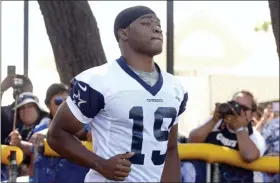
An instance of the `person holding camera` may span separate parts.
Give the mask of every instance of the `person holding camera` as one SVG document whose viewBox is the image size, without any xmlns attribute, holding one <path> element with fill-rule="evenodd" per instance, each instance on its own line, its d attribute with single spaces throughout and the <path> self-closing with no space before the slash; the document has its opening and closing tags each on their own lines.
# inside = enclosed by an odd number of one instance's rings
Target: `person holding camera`
<svg viewBox="0 0 280 183">
<path fill-rule="evenodd" d="M 225 146 L 239 151 L 241 156 L 245 162 L 250 162 L 254 161 L 264 154 L 266 147 L 264 139 L 260 133 L 255 129 L 252 126 L 251 122 L 252 118 L 252 114 L 255 110 L 256 106 L 253 95 L 247 91 L 240 91 L 235 94 L 230 102 L 221 104 L 217 104 L 213 116 L 204 124 L 190 133 L 188 141 L 190 143 L 209 143 L 217 145 Z M 220 164 L 219 168 L 219 172 L 220 182 L 254 182 L 254 175 L 251 171 L 239 168 L 224 164 Z"/>
<path fill-rule="evenodd" d="M 5 144 L 5 140 L 9 135 L 13 128 L 13 119 L 14 113 L 13 109 L 15 106 L 15 102 L 13 102 L 13 103 L 7 106 L 1 106 L 1 144 Z M 22 80 L 23 81 L 22 84 L 19 89 L 20 93 L 18 94 L 25 92 L 32 92 L 33 90 L 33 86 L 31 80 L 27 77 L 23 75 L 9 75 L 2 81 L 1 86 L 1 98 L 5 91 L 7 91 L 10 87 L 15 88 L 14 83 L 14 79 L 17 78 Z M 16 92 L 14 92 L 13 94 L 14 100 L 16 97 Z"/>
<path fill-rule="evenodd" d="M 21 176 L 28 175 L 29 167 L 31 160 L 32 149 L 33 147 L 32 143 L 28 142 L 31 137 L 33 133 L 34 128 L 41 123 L 45 121 L 50 121 L 49 114 L 41 108 L 38 98 L 30 92 L 27 92 L 20 94 L 17 101 L 17 105 L 13 108 L 17 113 L 17 119 L 15 129 L 10 131 L 9 136 L 5 139 L 5 143 L 10 145 L 19 147 L 23 151 L 24 155 L 24 159 L 19 168 Z"/>
</svg>

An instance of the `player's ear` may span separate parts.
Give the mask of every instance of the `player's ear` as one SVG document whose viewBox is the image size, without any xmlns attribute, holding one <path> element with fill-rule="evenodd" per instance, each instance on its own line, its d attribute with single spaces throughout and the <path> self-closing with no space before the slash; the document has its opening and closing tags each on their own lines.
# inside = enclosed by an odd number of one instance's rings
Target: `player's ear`
<svg viewBox="0 0 280 183">
<path fill-rule="evenodd" d="M 128 36 L 127 29 L 119 29 L 118 32 L 119 39 L 124 40 L 122 41 L 126 41 L 128 38 Z"/>
</svg>

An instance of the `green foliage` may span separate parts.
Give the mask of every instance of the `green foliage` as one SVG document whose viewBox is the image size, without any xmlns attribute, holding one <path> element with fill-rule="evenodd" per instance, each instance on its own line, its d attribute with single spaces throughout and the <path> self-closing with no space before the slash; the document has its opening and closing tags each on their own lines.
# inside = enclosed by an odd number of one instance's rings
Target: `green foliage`
<svg viewBox="0 0 280 183">
<path fill-rule="evenodd" d="M 254 30 L 257 32 L 261 31 L 268 32 L 269 28 L 271 25 L 271 21 L 264 21 L 263 23 L 256 26 Z"/>
</svg>

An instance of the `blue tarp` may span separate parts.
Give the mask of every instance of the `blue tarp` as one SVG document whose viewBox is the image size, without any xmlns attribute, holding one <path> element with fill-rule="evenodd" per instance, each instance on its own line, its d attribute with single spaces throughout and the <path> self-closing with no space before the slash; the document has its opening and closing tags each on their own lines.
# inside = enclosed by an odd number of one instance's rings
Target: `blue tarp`
<svg viewBox="0 0 280 183">
<path fill-rule="evenodd" d="M 2 164 L 1 165 L 1 182 L 4 181 L 8 180 L 8 170 L 6 165 Z"/>
<path fill-rule="evenodd" d="M 73 182 L 84 182 L 84 179 L 89 169 L 78 165 L 70 161 L 63 158 L 57 157 L 47 157 L 41 154 L 43 153 L 38 153 L 38 154 L 34 161 L 33 168 L 33 174 L 30 178 L 30 182 L 43 182 L 47 183 L 62 182 L 68 183 Z M 202 182 L 206 182 L 206 162 L 198 160 L 191 161 L 182 161 L 181 166 L 182 182 L 194 182 L 198 183 Z M 6 165 L 1 165 L 1 181 L 7 180 L 8 176 L 8 171 Z M 224 182 L 244 182 L 244 180 L 236 179 L 231 178 Z"/>
<path fill-rule="evenodd" d="M 43 155 L 41 154 L 43 153 L 38 153 L 38 154 L 35 158 L 33 166 L 33 174 L 30 178 L 30 182 L 43 182 L 47 183 L 54 182 L 62 182 L 66 183 L 75 182 L 84 182 L 84 179 L 89 170 L 89 169 L 78 165 L 64 158 L 56 157 L 47 157 Z"/>
</svg>

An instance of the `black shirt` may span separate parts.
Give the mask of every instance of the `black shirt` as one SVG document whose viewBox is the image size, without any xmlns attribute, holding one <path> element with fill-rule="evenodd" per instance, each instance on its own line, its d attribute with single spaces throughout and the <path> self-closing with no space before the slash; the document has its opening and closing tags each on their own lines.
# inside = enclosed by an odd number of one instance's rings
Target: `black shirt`
<svg viewBox="0 0 280 183">
<path fill-rule="evenodd" d="M 205 142 L 208 143 L 224 146 L 232 149 L 239 150 L 237 138 L 236 134 L 230 132 L 228 128 L 224 125 L 224 122 L 221 122 L 219 126 L 216 126 L 208 136 Z M 253 182 L 253 172 L 245 169 L 225 164 L 219 164 L 220 180 L 220 182 Z M 253 130 L 251 125 L 252 124 L 248 125 L 248 130 L 250 136 L 253 132 Z"/>
<path fill-rule="evenodd" d="M 2 107 L 1 105 L 1 144 L 5 144 L 5 140 L 9 135 L 12 131 L 13 125 L 13 118 L 14 112 L 13 110 L 14 106 L 14 102 L 13 104 L 6 106 Z"/>
</svg>

